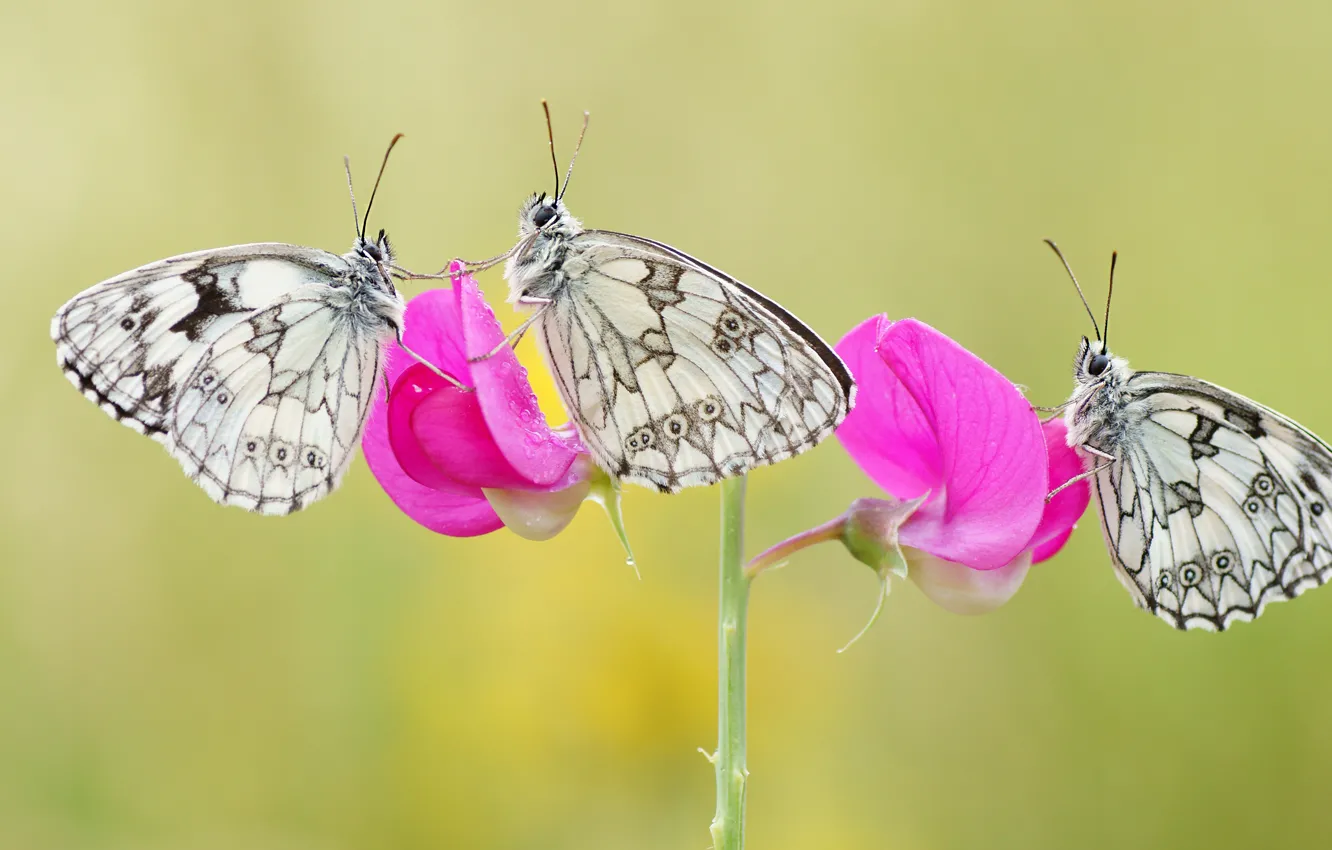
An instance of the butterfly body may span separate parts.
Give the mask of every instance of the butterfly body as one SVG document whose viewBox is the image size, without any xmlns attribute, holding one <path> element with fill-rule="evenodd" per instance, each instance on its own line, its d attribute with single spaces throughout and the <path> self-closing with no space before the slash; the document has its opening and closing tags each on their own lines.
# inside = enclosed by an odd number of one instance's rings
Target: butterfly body
<svg viewBox="0 0 1332 850">
<path fill-rule="evenodd" d="M 143 266 L 90 288 L 63 305 L 51 322 L 58 363 L 73 385 L 114 418 L 163 444 L 213 500 L 265 513 L 284 514 L 304 507 L 336 488 L 355 451 L 381 369 L 383 345 L 400 335 L 404 306 L 387 272 L 393 254 L 382 231 L 377 242 L 362 238 L 344 255 L 279 243 L 252 244 L 186 254 Z"/>
<path fill-rule="evenodd" d="M 542 195 L 529 198 L 520 215 L 519 242 L 505 266 L 512 302 L 533 308 L 541 347 L 564 403 L 593 459 L 613 476 L 667 492 L 710 483 L 799 454 L 830 435 L 854 403 L 854 383 L 847 368 L 827 344 L 783 308 L 726 274 L 662 243 L 612 231 L 584 230 L 559 199 Z"/>
<path fill-rule="evenodd" d="M 1075 362 L 1075 389 L 1067 404 L 1069 411 L 1066 421 L 1069 429 L 1068 443 L 1075 446 L 1089 446 L 1111 454 L 1119 449 L 1141 414 L 1141 410 L 1131 404 L 1127 385 L 1133 373 L 1124 358 L 1109 356 L 1109 364 L 1100 375 L 1092 375 L 1089 370 L 1095 354 L 1090 351 L 1092 344 L 1084 339 L 1085 346 Z"/>
<path fill-rule="evenodd" d="M 1134 372 L 1122 358 L 1110 356 L 1102 343 L 1083 339 L 1075 371 L 1075 389 L 1067 404 L 1068 441 L 1084 458 L 1107 544 L 1119 578 L 1139 605 L 1180 629 L 1223 630 L 1234 622 L 1252 620 L 1271 602 L 1292 598 L 1332 577 L 1332 448 L 1299 424 L 1236 393 L 1193 377 L 1157 372 Z"/>
</svg>

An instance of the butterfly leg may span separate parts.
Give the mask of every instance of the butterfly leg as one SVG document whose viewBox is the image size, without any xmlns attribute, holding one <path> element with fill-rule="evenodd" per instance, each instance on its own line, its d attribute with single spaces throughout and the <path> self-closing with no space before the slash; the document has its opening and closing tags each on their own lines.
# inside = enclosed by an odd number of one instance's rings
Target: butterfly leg
<svg viewBox="0 0 1332 850">
<path fill-rule="evenodd" d="M 1053 407 L 1047 407 L 1032 405 L 1031 408 L 1034 412 L 1052 414 L 1051 416 L 1041 418 L 1041 423 L 1044 424 L 1059 417 L 1071 402 L 1071 400 Z"/>
<path fill-rule="evenodd" d="M 403 340 L 401 334 L 399 334 L 398 343 L 403 350 L 438 376 L 444 379 L 459 389 L 468 392 L 472 392 L 475 388 L 464 384 L 452 376 L 444 372 L 422 356 L 418 354 L 408 347 Z"/>
<path fill-rule="evenodd" d="M 520 303 L 531 304 L 539 304 L 543 305 L 524 321 L 521 325 L 508 335 L 490 351 L 480 355 L 469 358 L 469 363 L 481 362 L 495 356 L 507 346 L 516 347 L 528 329 L 540 318 L 551 303 L 549 299 L 522 299 Z"/>
<path fill-rule="evenodd" d="M 418 273 L 397 265 L 391 265 L 390 269 L 399 279 L 408 280 L 452 280 L 458 276 L 484 270 L 487 266 L 476 267 L 467 261 L 458 259 L 451 262 L 450 267 L 455 262 L 462 263 L 464 267 L 453 271 L 448 267 L 435 274 Z"/>
<path fill-rule="evenodd" d="M 474 274 L 488 269 L 505 261 L 515 254 L 529 247 L 539 232 L 538 231 L 503 253 L 481 261 L 471 261 L 460 258 L 454 258 L 446 267 L 436 274 L 419 274 L 397 266 L 392 267 L 395 272 L 408 279 L 449 279 L 464 274 Z M 460 263 L 464 268 L 454 271 L 449 268 L 455 263 Z"/>
<path fill-rule="evenodd" d="M 1071 478 L 1048 493 L 1045 500 L 1048 503 L 1061 491 L 1078 482 L 1094 476 L 1100 472 L 1111 467 L 1119 459 L 1114 456 L 1084 443 L 1080 448 L 1087 453 L 1104 459 L 1107 461 L 1096 466 L 1091 470 L 1080 474 Z"/>
</svg>

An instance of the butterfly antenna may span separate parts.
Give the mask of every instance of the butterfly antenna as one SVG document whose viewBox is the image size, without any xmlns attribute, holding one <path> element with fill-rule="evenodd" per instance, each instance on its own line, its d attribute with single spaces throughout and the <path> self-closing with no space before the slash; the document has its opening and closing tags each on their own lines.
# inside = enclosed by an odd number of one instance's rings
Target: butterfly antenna
<svg viewBox="0 0 1332 850">
<path fill-rule="evenodd" d="M 559 192 L 556 198 L 557 202 L 561 200 L 568 186 L 570 178 L 590 120 L 590 113 L 585 110 L 583 123 L 573 156 L 572 157 L 565 177 L 563 190 Z"/>
<path fill-rule="evenodd" d="M 554 146 L 552 121 L 547 101 L 543 98 L 542 103 L 548 130 L 548 140 L 554 174 L 555 184 L 554 196 L 558 199 L 560 192 L 560 177 L 558 163 Z"/>
<path fill-rule="evenodd" d="M 344 155 L 344 166 L 347 178 L 347 183 L 353 211 L 354 227 L 354 231 L 360 235 L 362 228 L 360 218 L 357 209 L 352 180 L 352 175 L 350 169 L 350 163 L 349 156 Z"/>
<path fill-rule="evenodd" d="M 1104 330 L 1103 344 L 1102 348 L 1103 352 L 1108 352 L 1108 325 L 1110 313 L 1110 308 L 1113 291 L 1114 272 L 1117 260 L 1117 251 L 1113 251 L 1111 260 L 1109 282 L 1105 315 L 1103 326 Z"/>
<path fill-rule="evenodd" d="M 391 140 L 385 154 L 370 197 L 365 215 L 365 219 L 361 222 L 359 234 L 361 238 L 363 238 L 370 213 L 377 191 L 379 185 L 390 155 L 397 142 L 403 137 L 403 133 L 397 133 Z"/>
<path fill-rule="evenodd" d="M 1076 289 L 1093 324 L 1097 340 L 1102 342 L 1102 337 L 1099 326 L 1080 286 L 1068 262 L 1054 241 L 1048 238 L 1043 240 L 1054 252 L 1064 266 Z"/>
</svg>

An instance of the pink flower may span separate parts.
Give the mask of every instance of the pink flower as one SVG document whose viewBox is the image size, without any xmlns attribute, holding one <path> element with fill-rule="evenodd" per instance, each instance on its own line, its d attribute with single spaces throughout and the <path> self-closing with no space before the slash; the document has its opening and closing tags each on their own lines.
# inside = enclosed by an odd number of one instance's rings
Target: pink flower
<svg viewBox="0 0 1332 850">
<path fill-rule="evenodd" d="M 836 434 L 857 464 L 894 499 L 888 501 L 861 499 L 847 516 L 847 546 L 878 551 L 906 546 L 910 575 L 934 601 L 959 612 L 987 611 L 1010 599 L 1032 563 L 1050 558 L 1063 546 L 1090 499 L 1086 481 L 1068 487 L 1047 504 L 1045 494 L 1082 472 L 1081 460 L 1066 444 L 1062 420 L 1042 424 L 1021 391 L 989 365 L 928 325 L 911 319 L 894 322 L 877 315 L 854 328 L 836 347 L 858 381 L 858 403 Z"/>
<path fill-rule="evenodd" d="M 362 444 L 371 470 L 394 503 L 413 520 L 437 533 L 460 537 L 486 534 L 504 526 L 529 539 L 547 539 L 566 527 L 585 498 L 604 499 L 618 530 L 618 502 L 613 482 L 593 464 L 571 429 L 551 429 L 542 413 L 525 371 L 509 346 L 502 344 L 506 336 L 471 276 L 459 274 L 450 289 L 430 290 L 410 300 L 405 315 L 404 342 L 416 353 L 474 391 L 459 389 L 396 346 L 390 349 L 387 365 L 388 399 L 376 397 Z M 498 354 L 476 363 L 468 358 L 486 354 L 499 346 Z"/>
</svg>

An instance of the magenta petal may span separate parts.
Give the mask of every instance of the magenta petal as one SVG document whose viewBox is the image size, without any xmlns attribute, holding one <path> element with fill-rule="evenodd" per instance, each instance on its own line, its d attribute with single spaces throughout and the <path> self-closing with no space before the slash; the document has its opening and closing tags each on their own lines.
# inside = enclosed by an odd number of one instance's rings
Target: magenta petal
<svg viewBox="0 0 1332 850">
<path fill-rule="evenodd" d="M 1032 550 L 1032 560 L 1033 564 L 1050 559 L 1061 550 L 1073 533 L 1075 527 L 1069 527 L 1063 531 L 1034 546 Z"/>
<path fill-rule="evenodd" d="M 470 384 L 471 378 L 466 356 L 463 347 L 463 337 L 456 295 L 451 288 L 429 290 L 414 297 L 408 302 L 404 318 L 404 343 L 417 354 L 441 370 L 465 384 Z M 386 369 L 390 386 L 397 382 L 403 372 L 418 361 L 394 343 L 390 348 Z"/>
<path fill-rule="evenodd" d="M 535 485 L 547 486 L 561 480 L 578 454 L 579 442 L 551 429 L 541 411 L 524 369 L 510 347 L 502 344 L 505 338 L 504 332 L 470 275 L 455 279 L 466 353 L 471 357 L 483 356 L 499 347 L 498 353 L 470 365 L 472 382 L 481 411 L 499 450 L 518 474 Z"/>
<path fill-rule="evenodd" d="M 901 544 L 977 569 L 994 569 L 1005 565 L 1027 548 L 1043 512 L 1048 477 L 1046 452 L 1039 421 L 1022 393 L 999 372 L 946 336 L 919 321 L 907 319 L 883 328 L 879 340 L 879 354 L 909 391 L 938 441 L 942 472 L 943 497 L 925 505 L 901 530 Z"/>
<path fill-rule="evenodd" d="M 479 488 L 469 488 L 459 491 L 442 491 L 427 487 L 414 480 L 400 466 L 389 443 L 386 411 L 381 399 L 369 418 L 363 440 L 363 450 L 368 464 L 379 483 L 397 507 L 418 523 L 437 533 L 458 537 L 469 537 L 488 533 L 502 527 L 502 523 Z"/>
<path fill-rule="evenodd" d="M 1041 521 L 1032 539 L 1034 547 L 1033 562 L 1038 563 L 1053 556 L 1061 549 L 1088 505 L 1090 497 L 1089 482 L 1085 479 L 1060 491 L 1045 507 Z M 1062 419 L 1053 419 L 1042 426 L 1048 454 L 1048 488 L 1052 491 L 1084 472 L 1083 462 L 1077 452 L 1067 444 L 1067 428 Z"/>
<path fill-rule="evenodd" d="M 424 453 L 435 467 L 454 480 L 479 487 L 520 490 L 530 489 L 535 485 L 514 469 L 495 442 L 475 394 L 449 388 L 434 393 L 423 400 L 413 413 L 411 430 Z"/>
<path fill-rule="evenodd" d="M 836 436 L 859 467 L 885 491 L 901 500 L 908 500 L 940 487 L 942 480 L 942 464 L 935 436 L 910 393 L 879 355 L 877 350 L 880 333 L 893 324 L 883 315 L 869 318 L 848 333 L 836 346 L 836 350 L 848 366 L 858 385 L 856 405 L 836 432 Z"/>
<path fill-rule="evenodd" d="M 436 375 L 427 367 L 418 363 L 408 368 L 394 386 L 389 406 L 389 442 L 402 469 L 420 484 L 436 489 L 470 491 L 476 487 L 531 487 L 530 483 L 517 474 L 498 451 L 482 416 L 474 393 L 459 389 Z"/>
</svg>

